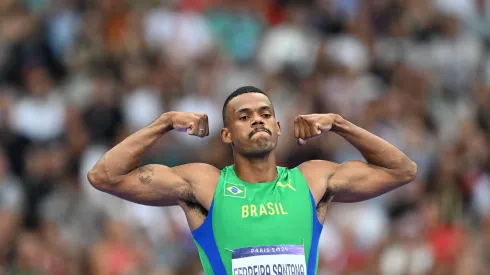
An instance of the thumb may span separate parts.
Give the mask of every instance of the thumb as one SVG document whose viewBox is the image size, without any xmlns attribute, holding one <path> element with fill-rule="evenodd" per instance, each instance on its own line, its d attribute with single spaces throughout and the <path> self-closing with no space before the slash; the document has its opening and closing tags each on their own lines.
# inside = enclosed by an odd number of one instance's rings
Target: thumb
<svg viewBox="0 0 490 275">
<path fill-rule="evenodd" d="M 322 134 L 322 129 L 321 128 L 317 126 L 316 129 L 316 134 L 318 135 Z"/>
<path fill-rule="evenodd" d="M 318 135 L 319 134 L 323 131 L 330 131 L 331 127 L 332 129 L 332 124 L 326 125 L 328 126 L 323 126 L 323 127 L 319 124 L 316 125 L 317 131 Z"/>
<path fill-rule="evenodd" d="M 306 141 L 300 138 L 298 138 L 297 141 L 297 145 L 300 146 L 304 145 L 306 142 Z"/>
</svg>

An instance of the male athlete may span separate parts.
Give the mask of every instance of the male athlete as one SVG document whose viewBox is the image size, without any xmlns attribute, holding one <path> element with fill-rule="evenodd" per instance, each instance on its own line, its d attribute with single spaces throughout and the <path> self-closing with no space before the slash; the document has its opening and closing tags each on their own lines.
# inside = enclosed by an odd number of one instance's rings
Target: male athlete
<svg viewBox="0 0 490 275">
<path fill-rule="evenodd" d="M 205 163 L 191 163 L 170 168 L 162 165 L 152 164 L 137 168 L 142 155 L 163 135 L 172 130 L 185 131 L 189 134 L 201 137 L 209 136 L 207 114 L 187 112 L 169 112 L 163 114 L 151 124 L 131 135 L 106 153 L 88 174 L 89 181 L 97 189 L 136 203 L 155 206 L 179 205 L 183 208 L 206 274 L 222 275 L 269 274 L 279 275 L 294 274 L 316 274 L 318 258 L 318 244 L 328 202 L 358 202 L 378 196 L 412 181 L 417 173 L 417 165 L 391 144 L 335 114 L 313 114 L 297 116 L 294 121 L 294 135 L 300 145 L 308 140 L 328 131 L 335 132 L 359 150 L 367 161 L 349 161 L 339 164 L 324 160 L 310 160 L 292 169 L 276 166 L 275 149 L 281 130 L 280 124 L 276 120 L 273 106 L 268 96 L 255 87 L 248 86 L 237 89 L 226 100 L 222 110 L 224 126 L 221 131 L 221 140 L 233 148 L 234 164 L 221 170 Z"/>
</svg>

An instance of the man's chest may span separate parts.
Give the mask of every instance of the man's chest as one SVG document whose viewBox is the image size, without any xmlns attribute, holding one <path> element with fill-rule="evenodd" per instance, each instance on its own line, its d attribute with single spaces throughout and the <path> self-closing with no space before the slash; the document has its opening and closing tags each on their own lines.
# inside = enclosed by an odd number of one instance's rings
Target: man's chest
<svg viewBox="0 0 490 275">
<path fill-rule="evenodd" d="M 311 201 L 309 195 L 300 193 L 291 185 L 279 183 L 272 188 L 264 190 L 255 190 L 247 189 L 246 186 L 234 185 L 229 185 L 230 193 L 224 192 L 222 198 L 215 198 L 212 217 L 215 232 L 219 235 L 231 240 L 243 237 L 243 234 L 253 231 L 254 238 L 258 241 L 262 241 L 279 238 L 286 241 L 291 232 L 307 232 L 311 231 L 311 223 L 313 216 L 313 211 Z"/>
</svg>

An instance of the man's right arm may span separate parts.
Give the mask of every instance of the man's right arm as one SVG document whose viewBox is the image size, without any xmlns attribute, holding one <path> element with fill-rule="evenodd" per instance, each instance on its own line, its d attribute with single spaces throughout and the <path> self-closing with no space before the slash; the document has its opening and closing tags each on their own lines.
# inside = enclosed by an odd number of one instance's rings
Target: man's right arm
<svg viewBox="0 0 490 275">
<path fill-rule="evenodd" d="M 210 182 L 219 175 L 219 170 L 212 166 L 200 163 L 192 163 L 170 168 L 163 165 L 151 164 L 140 167 L 138 165 L 144 153 L 163 135 L 172 129 L 187 130 L 188 134 L 204 137 L 209 134 L 206 114 L 170 112 L 162 115 L 151 124 L 128 137 L 105 154 L 89 172 L 87 176 L 91 185 L 97 189 L 129 201 L 145 205 L 160 206 L 176 205 L 180 201 L 196 201 L 195 190 L 195 183 L 206 185 L 206 181 Z"/>
</svg>

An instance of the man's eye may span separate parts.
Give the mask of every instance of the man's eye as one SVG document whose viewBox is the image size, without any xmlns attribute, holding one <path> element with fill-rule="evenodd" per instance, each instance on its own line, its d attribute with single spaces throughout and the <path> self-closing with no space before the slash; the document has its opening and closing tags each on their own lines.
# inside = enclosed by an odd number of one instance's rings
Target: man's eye
<svg viewBox="0 0 490 275">
<path fill-rule="evenodd" d="M 248 116 L 242 116 L 241 115 L 240 120 L 244 120 L 248 119 Z"/>
<path fill-rule="evenodd" d="M 263 114 L 263 117 L 268 118 L 272 117 L 271 116 L 271 114 Z"/>
</svg>

